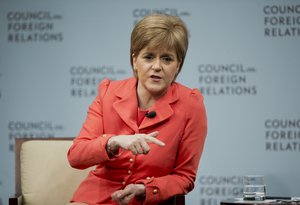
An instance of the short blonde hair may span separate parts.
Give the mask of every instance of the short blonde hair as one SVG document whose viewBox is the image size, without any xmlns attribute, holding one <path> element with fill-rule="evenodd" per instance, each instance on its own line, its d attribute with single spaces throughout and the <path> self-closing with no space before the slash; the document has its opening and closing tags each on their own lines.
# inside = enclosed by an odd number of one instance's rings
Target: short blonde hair
<svg viewBox="0 0 300 205">
<path fill-rule="evenodd" d="M 181 64 L 179 68 L 178 73 L 180 72 L 185 58 L 188 47 L 188 31 L 183 21 L 179 17 L 163 14 L 153 14 L 146 16 L 136 24 L 131 34 L 131 41 L 130 56 L 131 66 L 133 66 L 133 55 L 138 56 L 139 52 L 146 47 L 153 48 L 163 48 L 168 50 L 170 49 L 174 49 L 177 55 L 177 60 L 181 61 Z"/>
</svg>

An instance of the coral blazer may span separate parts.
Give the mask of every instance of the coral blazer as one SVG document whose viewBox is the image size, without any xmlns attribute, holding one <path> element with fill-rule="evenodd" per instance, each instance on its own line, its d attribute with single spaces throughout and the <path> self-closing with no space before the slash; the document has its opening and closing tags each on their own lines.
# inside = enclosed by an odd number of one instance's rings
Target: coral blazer
<svg viewBox="0 0 300 205">
<path fill-rule="evenodd" d="M 203 149 L 207 132 L 207 122 L 205 109 L 202 96 L 197 89 L 190 89 L 178 83 L 172 83 L 166 94 L 159 99 L 148 111 L 156 111 L 156 116 L 152 118 L 144 118 L 139 127 L 137 121 L 138 103 L 136 93 L 136 86 L 137 82 L 135 78 L 130 78 L 125 80 L 115 81 L 103 80 L 98 87 L 99 94 L 90 106 L 87 116 L 79 135 L 74 141 L 68 152 L 68 157 L 71 167 L 83 169 L 96 165 L 96 169 L 91 171 L 75 192 L 71 201 L 84 202 L 90 204 L 116 204 L 111 199 L 110 195 L 117 190 L 124 189 L 128 184 L 143 183 L 146 188 L 146 196 L 144 201 L 133 200 L 130 204 L 156 204 L 176 194 L 185 194 L 193 189 L 199 162 Z M 150 144 L 150 152 L 145 155 L 134 155 L 129 151 L 120 149 L 120 156 L 109 158 L 106 151 L 106 142 L 114 135 L 122 135 L 140 133 L 150 133 L 154 131 L 159 131 L 158 139 L 166 144 L 163 148 L 155 144 Z"/>
</svg>

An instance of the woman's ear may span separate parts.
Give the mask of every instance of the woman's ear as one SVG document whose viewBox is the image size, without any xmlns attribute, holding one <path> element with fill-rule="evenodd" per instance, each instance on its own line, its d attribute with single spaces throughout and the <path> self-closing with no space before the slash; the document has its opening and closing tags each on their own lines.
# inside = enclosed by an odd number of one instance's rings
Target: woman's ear
<svg viewBox="0 0 300 205">
<path fill-rule="evenodd" d="M 135 55 L 133 52 L 132 57 L 132 63 L 133 69 L 132 67 L 133 71 L 133 72 L 136 78 L 138 76 L 137 72 L 136 61 L 137 60 Z"/>
<path fill-rule="evenodd" d="M 132 57 L 133 69 L 136 70 L 136 57 L 134 53 L 133 52 Z"/>
<path fill-rule="evenodd" d="M 176 76 L 177 75 L 180 69 L 181 63 L 182 63 L 182 59 L 179 59 L 177 68 L 176 72 Z"/>
</svg>

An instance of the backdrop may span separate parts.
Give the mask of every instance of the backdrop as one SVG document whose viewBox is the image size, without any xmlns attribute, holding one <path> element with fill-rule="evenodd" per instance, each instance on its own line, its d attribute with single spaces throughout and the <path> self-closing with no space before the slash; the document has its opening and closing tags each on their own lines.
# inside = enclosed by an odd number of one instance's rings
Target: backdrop
<svg viewBox="0 0 300 205">
<path fill-rule="evenodd" d="M 190 45 L 182 72 L 178 78 L 179 82 L 191 87 L 198 88 L 204 95 L 208 118 L 208 134 L 194 189 L 186 198 L 188 204 L 217 205 L 221 199 L 242 196 L 242 184 L 241 177 L 246 174 L 262 174 L 266 176 L 267 195 L 300 196 L 300 108 L 300 0 L 209 0 L 167 0 L 163 1 L 155 0 L 88 0 L 55 0 L 49 1 L 21 0 L 0 0 L 0 162 L 0 205 L 7 203 L 7 198 L 14 193 L 14 139 L 22 137 L 72 137 L 77 135 L 85 118 L 87 109 L 97 93 L 97 85 L 103 78 L 120 79 L 132 76 L 129 58 L 129 49 L 130 33 L 135 23 L 145 15 L 155 12 L 165 13 L 180 16 L 187 25 L 190 33 Z"/>
</svg>

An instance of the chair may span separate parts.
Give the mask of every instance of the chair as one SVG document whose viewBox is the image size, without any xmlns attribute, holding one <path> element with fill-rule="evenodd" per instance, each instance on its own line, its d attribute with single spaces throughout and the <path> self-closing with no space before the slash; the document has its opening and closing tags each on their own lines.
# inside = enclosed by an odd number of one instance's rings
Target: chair
<svg viewBox="0 0 300 205">
<path fill-rule="evenodd" d="M 66 205 L 79 184 L 87 175 L 90 170 L 94 168 L 94 167 L 84 170 L 78 170 L 70 167 L 66 156 L 68 150 L 72 143 L 73 138 L 51 138 L 47 139 L 16 139 L 15 150 L 15 160 L 16 174 L 15 188 L 16 196 L 9 198 L 9 205 Z M 171 198 L 160 204 L 161 205 L 185 205 L 185 195 L 179 195 Z"/>
</svg>

